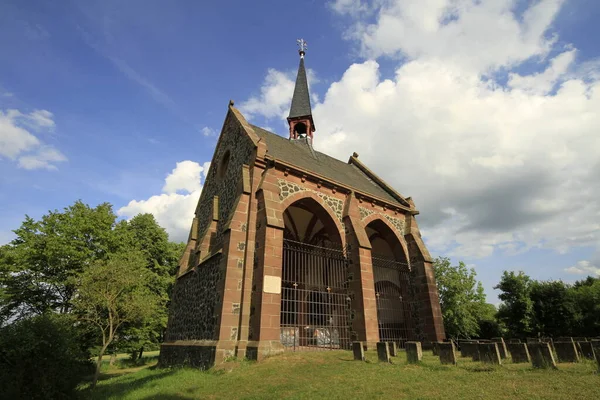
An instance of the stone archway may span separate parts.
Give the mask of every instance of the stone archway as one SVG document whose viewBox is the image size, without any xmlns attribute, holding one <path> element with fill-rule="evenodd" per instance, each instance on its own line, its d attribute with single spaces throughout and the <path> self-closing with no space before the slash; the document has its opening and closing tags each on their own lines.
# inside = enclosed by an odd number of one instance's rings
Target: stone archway
<svg viewBox="0 0 600 400">
<path fill-rule="evenodd" d="M 402 244 L 391 228 L 382 219 L 374 219 L 365 228 L 368 237 L 372 247 L 371 252 L 378 321 L 379 337 L 381 342 L 394 342 L 400 347 L 404 347 L 404 342 L 416 339 L 415 328 L 415 307 L 410 267 Z"/>
<path fill-rule="evenodd" d="M 290 204 L 283 212 L 284 230 L 282 271 L 280 321 L 282 345 L 288 350 L 315 350 L 349 348 L 350 343 L 348 326 L 347 263 L 346 256 L 342 244 L 342 237 L 335 221 L 319 202 L 310 197 L 304 197 Z"/>
</svg>

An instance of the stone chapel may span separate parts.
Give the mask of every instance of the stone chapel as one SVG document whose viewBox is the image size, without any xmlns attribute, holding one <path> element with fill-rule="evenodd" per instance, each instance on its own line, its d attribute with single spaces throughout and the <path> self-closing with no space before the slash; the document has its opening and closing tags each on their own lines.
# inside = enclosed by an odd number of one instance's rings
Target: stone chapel
<svg viewBox="0 0 600 400">
<path fill-rule="evenodd" d="M 431 257 L 424 244 L 415 218 L 419 213 L 411 197 L 403 197 L 360 161 L 356 152 L 345 163 L 313 149 L 317 125 L 313 119 L 305 66 L 305 47 L 301 44 L 299 66 L 288 120 L 290 136 L 284 137 L 248 123 L 242 114 L 230 103 L 201 196 L 195 211 L 185 252 L 181 259 L 172 295 L 168 324 L 160 353 L 160 366 L 185 365 L 206 368 L 232 356 L 256 359 L 286 351 L 350 349 L 352 341 L 361 341 L 371 350 L 378 341 L 396 342 L 401 348 L 406 341 L 417 340 L 427 343 L 443 340 L 445 336 Z"/>
</svg>

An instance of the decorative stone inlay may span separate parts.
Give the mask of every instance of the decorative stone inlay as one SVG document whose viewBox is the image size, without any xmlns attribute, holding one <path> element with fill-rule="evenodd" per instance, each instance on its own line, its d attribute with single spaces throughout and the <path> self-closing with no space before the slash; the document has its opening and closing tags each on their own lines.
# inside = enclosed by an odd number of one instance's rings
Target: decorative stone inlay
<svg viewBox="0 0 600 400">
<path fill-rule="evenodd" d="M 278 179 L 278 184 L 280 191 L 279 198 L 281 203 L 287 198 L 292 195 L 299 192 L 306 191 L 314 193 L 322 199 L 325 203 L 333 212 L 336 216 L 339 221 L 342 221 L 343 212 L 343 208 L 344 202 L 336 197 L 329 196 L 324 193 L 311 189 L 304 187 L 292 182 L 281 179 Z"/>
<path fill-rule="evenodd" d="M 384 213 L 380 212 L 360 206 L 359 205 L 359 210 L 362 221 L 369 216 L 376 213 L 386 218 L 392 225 L 399 234 L 403 236 L 406 234 L 405 229 L 405 221 L 402 219 L 396 218 Z"/>
<path fill-rule="evenodd" d="M 361 218 L 361 220 L 362 220 L 371 215 L 375 212 L 374 211 L 366 208 L 364 207 L 359 206 L 359 210 Z"/>
</svg>

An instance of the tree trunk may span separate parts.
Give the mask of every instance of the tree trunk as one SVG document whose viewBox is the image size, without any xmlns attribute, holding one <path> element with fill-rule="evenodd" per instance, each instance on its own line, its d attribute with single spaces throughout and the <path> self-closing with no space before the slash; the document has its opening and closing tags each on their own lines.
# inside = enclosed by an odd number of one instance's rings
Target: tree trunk
<svg viewBox="0 0 600 400">
<path fill-rule="evenodd" d="M 143 353 L 144 349 L 144 348 L 142 345 L 139 351 L 139 354 L 138 359 L 140 359 L 141 361 Z"/>
<path fill-rule="evenodd" d="M 102 362 L 102 358 L 104 353 L 104 349 L 102 349 L 98 356 L 97 364 L 95 373 L 93 379 L 92 385 L 92 389 L 94 389 L 96 386 L 100 373 L 101 366 Z"/>
<path fill-rule="evenodd" d="M 97 365 L 92 384 L 92 388 L 93 390 L 96 386 L 100 373 L 102 361 L 103 356 L 110 343 L 113 340 L 111 339 L 110 338 L 109 342 L 102 347 L 98 355 Z"/>
</svg>

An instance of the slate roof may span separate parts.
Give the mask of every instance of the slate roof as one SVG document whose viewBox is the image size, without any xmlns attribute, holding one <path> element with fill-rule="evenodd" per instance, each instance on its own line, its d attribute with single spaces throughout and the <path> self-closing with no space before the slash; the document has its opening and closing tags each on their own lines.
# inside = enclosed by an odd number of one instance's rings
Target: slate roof
<svg viewBox="0 0 600 400">
<path fill-rule="evenodd" d="M 291 140 L 283 137 L 254 125 L 251 125 L 257 135 L 266 142 L 268 149 L 267 155 L 271 156 L 286 163 L 296 166 L 308 171 L 314 172 L 333 181 L 352 187 L 360 191 L 380 198 L 395 204 L 400 204 L 398 200 L 393 197 L 385 190 L 373 181 L 359 169 L 355 166 L 339 160 L 320 152 L 314 150 L 306 139 Z"/>
<path fill-rule="evenodd" d="M 301 57 L 297 76 L 289 115 L 288 118 L 303 117 L 312 115 L 307 79 L 304 63 L 304 58 Z"/>
</svg>

